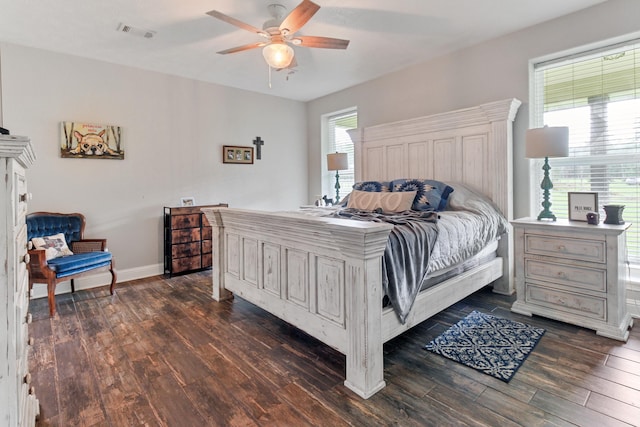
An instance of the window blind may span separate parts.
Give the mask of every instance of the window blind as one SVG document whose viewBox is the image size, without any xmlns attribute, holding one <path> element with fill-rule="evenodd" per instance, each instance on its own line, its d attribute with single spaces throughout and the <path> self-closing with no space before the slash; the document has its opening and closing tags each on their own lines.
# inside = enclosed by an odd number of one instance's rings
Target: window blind
<svg viewBox="0 0 640 427">
<path fill-rule="evenodd" d="M 568 218 L 568 192 L 597 192 L 600 218 L 606 218 L 602 206 L 608 204 L 625 205 L 623 216 L 625 221 L 635 223 L 627 232 L 627 240 L 629 259 L 633 264 L 640 264 L 640 40 L 634 40 L 610 47 L 534 65 L 532 107 L 534 119 L 532 127 L 547 126 L 569 126 L 569 157 L 549 159 L 551 178 L 554 187 L 551 194 L 552 210 L 558 218 Z M 537 180 L 531 185 L 539 185 L 541 181 L 541 170 Z"/>
<path fill-rule="evenodd" d="M 353 186 L 355 177 L 354 168 L 354 144 L 346 131 L 357 128 L 357 110 L 351 109 L 331 115 L 327 118 L 328 138 L 327 153 L 339 152 L 348 154 L 348 170 L 339 171 L 339 181 L 341 187 L 339 193 L 341 201 L 351 191 Z M 327 171 L 325 182 L 325 188 L 328 188 L 328 198 L 335 198 L 335 171 Z"/>
</svg>

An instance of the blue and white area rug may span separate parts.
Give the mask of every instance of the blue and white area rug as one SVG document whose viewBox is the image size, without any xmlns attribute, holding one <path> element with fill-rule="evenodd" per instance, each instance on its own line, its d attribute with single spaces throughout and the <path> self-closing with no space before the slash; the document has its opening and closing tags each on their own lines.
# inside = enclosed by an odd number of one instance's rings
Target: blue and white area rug
<svg viewBox="0 0 640 427">
<path fill-rule="evenodd" d="M 536 345 L 544 333 L 544 329 L 530 326 L 522 323 L 475 311 L 473 312 L 426 345 L 425 349 L 463 364 L 507 382 L 509 381 Z"/>
</svg>

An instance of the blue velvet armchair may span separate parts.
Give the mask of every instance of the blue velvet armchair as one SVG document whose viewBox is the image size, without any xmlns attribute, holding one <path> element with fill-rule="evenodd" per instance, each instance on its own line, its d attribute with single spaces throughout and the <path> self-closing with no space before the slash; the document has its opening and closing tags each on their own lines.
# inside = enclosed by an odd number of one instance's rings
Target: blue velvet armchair
<svg viewBox="0 0 640 427">
<path fill-rule="evenodd" d="M 31 290 L 34 283 L 47 283 L 47 289 L 50 317 L 55 315 L 55 287 L 60 282 L 70 280 L 72 292 L 75 292 L 74 279 L 83 276 L 102 271 L 110 271 L 112 278 L 110 285 L 110 293 L 113 294 L 117 276 L 112 255 L 107 249 L 106 239 L 84 239 L 85 218 L 82 214 L 76 213 L 68 214 L 44 212 L 36 212 L 26 216 L 28 240 L 30 242 L 35 238 L 42 238 L 63 233 L 68 247 L 73 254 L 47 259 L 45 250 L 32 248 L 28 251 L 29 259 L 27 264 L 29 272 L 29 290 Z"/>
</svg>

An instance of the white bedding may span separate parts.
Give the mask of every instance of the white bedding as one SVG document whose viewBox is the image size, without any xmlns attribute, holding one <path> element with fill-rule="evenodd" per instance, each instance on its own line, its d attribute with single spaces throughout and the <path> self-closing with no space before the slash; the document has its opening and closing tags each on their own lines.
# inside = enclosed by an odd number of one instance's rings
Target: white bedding
<svg viewBox="0 0 640 427">
<path fill-rule="evenodd" d="M 440 212 L 440 218 L 438 222 L 439 233 L 430 258 L 428 272 L 430 273 L 448 268 L 472 257 L 477 254 L 488 245 L 498 239 L 507 229 L 507 222 L 505 218 L 498 214 L 498 210 L 492 202 L 461 184 L 448 184 L 455 189 L 450 197 L 447 210 Z"/>
<path fill-rule="evenodd" d="M 449 197 L 447 210 L 439 212 L 440 217 L 438 223 L 439 234 L 429 260 L 428 274 L 447 269 L 468 260 L 499 239 L 502 234 L 506 232 L 508 223 L 496 207 L 490 200 L 460 183 L 446 183 L 455 189 Z M 305 215 L 320 216 L 330 216 L 342 207 L 308 207 L 301 210 Z"/>
</svg>

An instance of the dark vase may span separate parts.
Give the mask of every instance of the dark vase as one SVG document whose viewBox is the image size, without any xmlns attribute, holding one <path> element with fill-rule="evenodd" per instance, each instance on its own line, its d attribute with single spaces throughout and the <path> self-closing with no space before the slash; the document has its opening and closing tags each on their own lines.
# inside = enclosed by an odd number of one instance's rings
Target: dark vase
<svg viewBox="0 0 640 427">
<path fill-rule="evenodd" d="M 604 208 L 606 215 L 604 222 L 606 224 L 624 224 L 624 220 L 622 218 L 622 213 L 626 205 L 606 205 L 602 208 Z"/>
</svg>

